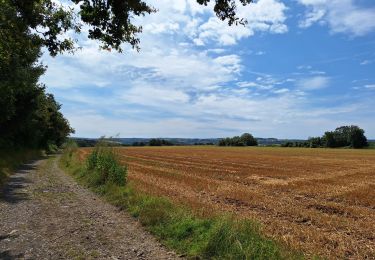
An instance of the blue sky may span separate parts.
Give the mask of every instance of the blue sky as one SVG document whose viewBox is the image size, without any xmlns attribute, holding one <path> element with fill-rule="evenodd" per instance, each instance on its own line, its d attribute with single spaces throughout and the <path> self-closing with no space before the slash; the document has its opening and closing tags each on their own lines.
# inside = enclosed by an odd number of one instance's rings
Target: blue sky
<svg viewBox="0 0 375 260">
<path fill-rule="evenodd" d="M 203 8 L 191 0 L 155 0 L 147 2 L 160 10 L 156 13 L 134 21 L 138 24 L 143 24 L 139 54 L 124 44 L 125 53 L 119 53 L 99 50 L 97 42 L 86 40 L 85 35 L 77 36 L 82 49 L 73 55 L 65 54 L 54 58 L 44 55 L 41 62 L 48 66 L 47 74 L 40 79 L 63 105 L 62 110 L 76 130 L 75 136 L 91 137 L 120 135 L 124 137 L 224 137 L 249 132 L 258 137 L 301 138 L 320 135 L 341 125 L 356 124 L 363 128 L 369 138 L 375 138 L 375 1 L 368 0 L 260 0 L 246 7 L 239 8 L 239 16 L 247 18 L 248 26 L 229 27 L 215 17 L 210 6 Z"/>
</svg>

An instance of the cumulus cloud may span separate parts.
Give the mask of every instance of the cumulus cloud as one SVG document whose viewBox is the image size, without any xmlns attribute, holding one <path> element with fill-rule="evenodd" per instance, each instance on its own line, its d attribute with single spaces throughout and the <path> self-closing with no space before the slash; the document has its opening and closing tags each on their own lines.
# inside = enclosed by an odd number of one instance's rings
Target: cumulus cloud
<svg viewBox="0 0 375 260">
<path fill-rule="evenodd" d="M 68 54 L 59 56 L 53 59 L 47 55 L 43 57 L 44 63 L 49 66 L 46 75 L 41 79 L 63 104 L 63 110 L 80 136 L 94 137 L 119 133 L 123 136 L 152 137 L 164 136 L 175 137 L 217 137 L 228 136 L 250 131 L 258 136 L 273 136 L 276 132 L 278 137 L 302 137 L 309 135 L 316 135 L 317 128 L 310 127 L 318 121 L 322 131 L 341 124 L 336 119 L 340 115 L 357 112 L 356 107 L 350 110 L 331 107 L 317 108 L 309 103 L 312 92 L 307 91 L 328 87 L 331 78 L 309 71 L 313 68 L 307 66 L 301 67 L 298 75 L 290 75 L 280 76 L 251 71 L 251 66 L 246 69 L 244 58 L 237 49 L 224 46 L 236 44 L 240 40 L 258 33 L 285 33 L 288 29 L 285 23 L 287 7 L 278 0 L 260 0 L 248 7 L 240 8 L 239 16 L 247 18 L 249 22 L 248 27 L 229 27 L 217 19 L 212 12 L 212 6 L 203 7 L 197 4 L 195 0 L 149 0 L 151 4 L 158 8 L 160 12 L 141 18 L 137 18 L 136 22 L 144 25 L 144 31 L 141 35 L 141 52 L 137 53 L 124 45 L 125 55 L 112 52 L 98 51 L 98 44 L 90 41 L 81 41 L 82 50 L 77 52 L 74 56 Z M 254 56 L 264 52 L 253 52 L 252 58 L 261 58 Z M 366 111 L 362 107 L 357 111 Z M 297 127 L 290 128 L 291 123 Z"/>
<path fill-rule="evenodd" d="M 306 28 L 311 26 L 316 23 L 323 24 L 321 25 L 327 24 L 333 33 L 343 33 L 355 36 L 362 36 L 374 31 L 375 29 L 375 8 L 368 8 L 357 5 L 354 0 L 298 0 L 299 4 L 305 5 L 308 9 L 303 20 L 300 21 L 299 26 L 302 28 Z"/>
<path fill-rule="evenodd" d="M 286 33 L 288 30 L 287 26 L 285 22 L 287 18 L 285 13 L 287 8 L 283 3 L 277 0 L 261 0 L 244 7 L 239 7 L 238 16 L 247 19 L 249 25 L 243 26 L 233 26 L 231 27 L 227 26 L 226 22 L 221 21 L 214 16 L 210 17 L 207 21 L 201 24 L 193 34 L 198 36 L 193 40 L 199 45 L 203 45 L 208 42 L 215 41 L 221 45 L 231 45 L 235 44 L 242 39 L 253 35 L 258 32 L 266 32 L 279 34 Z"/>
</svg>

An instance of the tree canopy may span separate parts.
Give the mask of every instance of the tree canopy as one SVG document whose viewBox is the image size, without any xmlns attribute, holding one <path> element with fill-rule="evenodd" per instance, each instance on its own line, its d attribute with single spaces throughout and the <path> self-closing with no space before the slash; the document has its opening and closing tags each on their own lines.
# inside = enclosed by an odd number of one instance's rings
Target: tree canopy
<svg viewBox="0 0 375 260">
<path fill-rule="evenodd" d="M 328 131 L 321 137 L 310 137 L 307 141 L 303 142 L 287 142 L 282 145 L 284 147 L 304 147 L 317 148 L 321 147 L 332 148 L 346 147 L 355 148 L 363 148 L 369 145 L 366 137 L 364 134 L 364 130 L 354 125 L 348 126 L 342 126 L 337 128 L 333 131 Z"/>
<path fill-rule="evenodd" d="M 231 138 L 229 137 L 221 139 L 219 141 L 218 145 L 221 146 L 257 146 L 258 144 L 257 140 L 250 134 L 249 133 L 245 133 L 240 136 L 235 136 Z"/>
<path fill-rule="evenodd" d="M 61 145 L 66 136 L 74 131 L 60 111 L 61 105 L 57 103 L 53 96 L 45 92 L 45 86 L 39 83 L 39 78 L 46 70 L 38 61 L 45 46 L 52 57 L 62 52 L 74 51 L 75 47 L 74 40 L 68 36 L 71 32 L 80 33 L 83 25 L 88 26 L 88 37 L 101 43 L 101 48 L 112 48 L 121 52 L 121 43 L 127 43 L 134 48 L 139 49 L 139 41 L 138 34 L 142 31 L 142 27 L 134 24 L 133 19 L 137 16 L 142 16 L 158 11 L 142 0 L 65 0 L 71 4 L 67 7 L 54 0 L 0 0 L 0 108 L 0 147 L 44 147 L 50 144 Z M 229 25 L 245 24 L 246 20 L 236 17 L 237 6 L 235 0 L 196 0 L 202 6 L 214 1 L 214 11 L 219 19 L 227 21 Z M 252 0 L 238 0 L 243 5 L 251 4 Z"/>
<path fill-rule="evenodd" d="M 68 122 L 63 116 L 60 111 L 61 106 L 57 103 L 52 95 L 45 92 L 45 86 L 38 83 L 40 76 L 45 72 L 45 68 L 37 62 L 41 54 L 41 48 L 43 44 L 40 38 L 31 33 L 29 27 L 23 20 L 19 18 L 16 8 L 9 1 L 1 0 L 0 25 L 0 105 L 1 109 L 0 116 L 0 148 L 9 147 L 15 148 L 20 147 L 45 148 L 50 145 L 61 145 L 67 135 L 73 131 Z"/>
<path fill-rule="evenodd" d="M 342 126 L 335 129 L 335 131 L 330 132 L 326 132 L 324 136 L 323 137 L 326 142 L 326 146 L 329 147 L 346 147 L 346 146 L 354 148 L 362 148 L 368 146 L 368 142 L 366 137 L 364 134 L 364 130 L 354 125 L 350 125 L 352 126 Z"/>
<path fill-rule="evenodd" d="M 18 17 L 29 29 L 33 30 L 38 37 L 41 44 L 47 48 L 52 56 L 54 56 L 61 52 L 74 50 L 74 39 L 68 37 L 64 34 L 70 30 L 80 34 L 83 24 L 89 27 L 88 38 L 101 42 L 101 47 L 105 49 L 112 48 L 121 52 L 121 43 L 127 43 L 137 50 L 139 49 L 139 41 L 138 34 L 142 31 L 142 27 L 134 24 L 132 20 L 136 16 L 142 16 L 158 11 L 153 7 L 141 0 L 70 0 L 68 1 L 80 11 L 77 14 L 72 6 L 68 8 L 61 5 L 52 0 L 0 0 L 1 6 L 5 4 L 11 5 L 15 8 Z M 245 19 L 236 16 L 237 8 L 235 0 L 196 0 L 199 5 L 207 5 L 211 2 L 214 2 L 214 11 L 219 19 L 223 21 L 227 21 L 229 25 L 247 24 Z M 240 0 L 239 2 L 244 6 L 249 4 L 254 0 Z"/>
</svg>

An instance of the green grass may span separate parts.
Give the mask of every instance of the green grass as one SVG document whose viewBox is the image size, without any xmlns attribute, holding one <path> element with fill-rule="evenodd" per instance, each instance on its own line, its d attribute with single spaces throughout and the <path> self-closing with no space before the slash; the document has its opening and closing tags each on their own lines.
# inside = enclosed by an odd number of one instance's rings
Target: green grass
<svg viewBox="0 0 375 260">
<path fill-rule="evenodd" d="M 18 150 L 0 150 L 0 187 L 5 183 L 7 179 L 14 170 L 21 165 L 26 162 L 32 159 L 36 159 L 42 155 L 42 152 L 38 150 L 20 149 Z"/>
<path fill-rule="evenodd" d="M 229 215 L 210 217 L 200 217 L 192 213 L 190 209 L 173 203 L 166 198 L 152 196 L 137 192 L 130 184 L 122 185 L 112 181 L 102 182 L 97 182 L 98 176 L 98 171 L 90 170 L 90 162 L 80 163 L 75 159 L 75 148 L 68 148 L 60 160 L 60 166 L 75 177 L 80 183 L 88 187 L 105 198 L 111 203 L 122 209 L 126 209 L 129 213 L 137 219 L 166 246 L 190 258 L 207 259 L 304 259 L 303 255 L 290 250 L 279 243 L 262 235 L 260 225 L 252 220 L 241 220 Z"/>
</svg>

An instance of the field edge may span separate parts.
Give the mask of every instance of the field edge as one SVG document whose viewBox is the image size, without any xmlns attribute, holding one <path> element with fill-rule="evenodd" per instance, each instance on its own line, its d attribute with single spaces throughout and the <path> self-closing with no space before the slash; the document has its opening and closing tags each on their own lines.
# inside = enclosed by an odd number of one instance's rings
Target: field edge
<svg viewBox="0 0 375 260">
<path fill-rule="evenodd" d="M 110 203 L 123 210 L 126 210 L 142 224 L 148 231 L 154 235 L 166 246 L 182 255 L 190 258 L 217 259 L 221 258 L 234 259 L 302 259 L 306 258 L 317 259 L 317 257 L 307 257 L 301 253 L 291 249 L 277 241 L 266 237 L 262 234 L 260 226 L 256 221 L 236 218 L 232 215 L 226 214 L 213 217 L 206 217 L 198 216 L 190 209 L 186 206 L 179 205 L 165 197 L 150 195 L 138 191 L 129 184 L 124 187 L 120 187 L 112 184 L 107 184 L 99 186 L 90 186 L 90 180 L 82 176 L 85 169 L 84 163 L 77 158 L 77 154 L 73 152 L 73 156 L 61 156 L 59 163 L 60 168 L 74 177 L 78 183 L 87 187 L 104 198 Z"/>
</svg>

